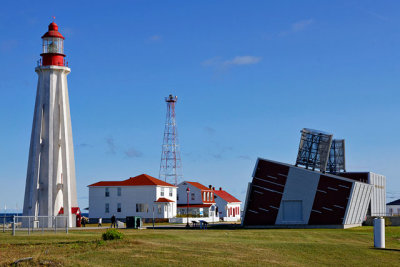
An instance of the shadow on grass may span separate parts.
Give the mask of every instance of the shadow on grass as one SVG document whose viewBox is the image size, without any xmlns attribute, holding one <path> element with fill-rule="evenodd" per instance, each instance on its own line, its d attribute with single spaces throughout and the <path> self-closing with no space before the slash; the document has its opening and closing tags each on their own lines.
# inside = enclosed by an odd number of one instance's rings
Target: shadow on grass
<svg viewBox="0 0 400 267">
<path fill-rule="evenodd" d="M 206 229 L 200 229 L 200 227 L 199 226 L 193 227 L 192 225 L 188 228 L 187 228 L 184 226 L 178 226 L 180 227 L 174 226 L 169 226 L 171 227 L 165 226 L 155 226 L 154 229 L 161 230 L 173 229 L 176 230 L 227 230 L 246 229 L 239 224 L 209 224 Z M 153 229 L 153 227 L 147 227 L 147 229 Z"/>
<path fill-rule="evenodd" d="M 393 251 L 400 252 L 400 249 L 396 249 L 386 248 L 380 248 L 370 247 L 370 249 L 376 250 L 389 251 Z"/>
</svg>

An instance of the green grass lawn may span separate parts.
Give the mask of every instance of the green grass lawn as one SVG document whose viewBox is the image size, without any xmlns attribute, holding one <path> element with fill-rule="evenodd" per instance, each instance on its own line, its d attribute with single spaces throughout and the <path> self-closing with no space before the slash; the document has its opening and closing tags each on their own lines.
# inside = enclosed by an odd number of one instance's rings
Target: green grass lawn
<svg viewBox="0 0 400 267">
<path fill-rule="evenodd" d="M 68 235 L 62 233 L 34 234 L 29 236 L 21 233 L 14 237 L 9 232 L 0 234 L 0 265 L 5 265 L 24 257 L 33 257 L 32 265 L 79 265 L 84 266 L 91 265 L 95 266 L 142 265 L 183 265 L 187 266 L 200 265 L 216 266 L 221 265 L 245 265 L 252 266 L 257 265 L 308 266 L 313 265 L 346 266 L 391 266 L 400 265 L 400 227 L 386 227 L 386 250 L 373 249 L 373 235 L 371 227 L 361 227 L 346 230 L 332 229 L 265 229 L 259 230 L 237 229 L 226 230 L 222 229 L 214 230 L 154 230 L 150 229 L 144 230 L 122 229 L 125 239 L 114 241 L 101 241 L 101 235 L 105 230 L 70 231 Z"/>
</svg>

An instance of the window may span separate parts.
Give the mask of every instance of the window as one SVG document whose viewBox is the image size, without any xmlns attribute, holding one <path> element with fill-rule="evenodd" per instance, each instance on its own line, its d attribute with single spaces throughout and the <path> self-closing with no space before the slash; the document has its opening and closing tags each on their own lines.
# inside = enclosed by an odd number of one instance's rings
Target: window
<svg viewBox="0 0 400 267">
<path fill-rule="evenodd" d="M 121 203 L 118 203 L 117 206 L 117 212 L 121 212 Z"/>
<path fill-rule="evenodd" d="M 163 196 L 164 196 L 164 187 L 161 187 L 161 191 L 160 195 Z"/>
<path fill-rule="evenodd" d="M 191 193 L 191 200 L 195 200 L 195 193 Z"/>
<path fill-rule="evenodd" d="M 161 214 L 162 212 L 161 205 L 158 205 L 158 213 Z"/>
<path fill-rule="evenodd" d="M 122 192 L 121 187 L 118 187 L 117 190 L 117 195 L 120 196 L 121 196 L 121 190 Z"/>
<path fill-rule="evenodd" d="M 207 201 L 210 201 L 210 192 L 207 192 Z"/>
<path fill-rule="evenodd" d="M 169 196 L 172 197 L 173 195 L 173 191 L 172 190 L 174 189 L 170 188 L 169 189 Z"/>
<path fill-rule="evenodd" d="M 136 212 L 147 212 L 149 211 L 148 204 L 137 203 L 136 206 Z"/>
<path fill-rule="evenodd" d="M 206 192 L 203 192 L 203 201 L 206 201 Z"/>
<path fill-rule="evenodd" d="M 105 213 L 109 213 L 109 203 L 106 203 L 105 206 Z"/>
<path fill-rule="evenodd" d="M 109 189 L 107 186 L 105 189 L 105 197 L 109 197 L 110 195 Z"/>
</svg>

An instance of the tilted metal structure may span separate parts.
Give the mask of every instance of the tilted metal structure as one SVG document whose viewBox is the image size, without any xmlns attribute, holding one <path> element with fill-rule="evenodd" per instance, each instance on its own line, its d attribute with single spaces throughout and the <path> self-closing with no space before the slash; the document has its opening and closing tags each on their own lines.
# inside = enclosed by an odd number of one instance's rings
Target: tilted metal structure
<svg viewBox="0 0 400 267">
<path fill-rule="evenodd" d="M 159 178 L 160 179 L 171 184 L 176 185 L 178 184 L 182 177 L 182 168 L 178 137 L 177 129 L 176 124 L 175 107 L 177 100 L 177 96 L 170 95 L 165 98 L 167 105 L 167 111 L 162 150 Z"/>
<path fill-rule="evenodd" d="M 322 172 L 325 172 L 329 156 L 330 149 L 333 135 L 332 134 L 316 130 L 305 128 L 301 129 L 301 138 L 297 158 L 296 162 L 296 166 L 305 166 L 306 169 L 310 168 L 313 170 L 318 169 Z"/>
<path fill-rule="evenodd" d="M 345 161 L 345 140 L 343 139 L 333 139 L 332 141 L 327 168 L 328 172 L 332 173 L 345 172 L 346 172 Z"/>
</svg>

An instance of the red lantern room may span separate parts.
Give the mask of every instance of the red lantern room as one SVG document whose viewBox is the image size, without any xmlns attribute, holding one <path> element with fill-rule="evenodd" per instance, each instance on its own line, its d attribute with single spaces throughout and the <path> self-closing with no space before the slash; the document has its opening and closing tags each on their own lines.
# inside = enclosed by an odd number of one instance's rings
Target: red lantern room
<svg viewBox="0 0 400 267">
<path fill-rule="evenodd" d="M 64 42 L 63 44 L 65 38 L 58 32 L 58 26 L 56 23 L 52 22 L 48 27 L 49 30 L 42 36 L 43 42 L 43 53 L 41 54 L 42 58 L 42 65 L 45 66 L 52 65 L 61 66 L 65 66 L 64 56 Z"/>
</svg>

